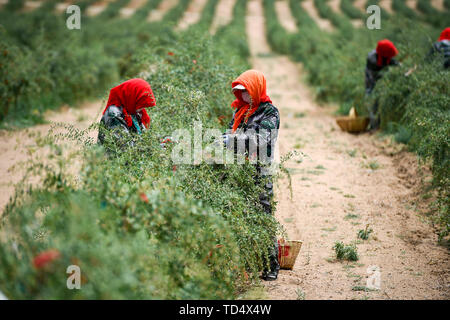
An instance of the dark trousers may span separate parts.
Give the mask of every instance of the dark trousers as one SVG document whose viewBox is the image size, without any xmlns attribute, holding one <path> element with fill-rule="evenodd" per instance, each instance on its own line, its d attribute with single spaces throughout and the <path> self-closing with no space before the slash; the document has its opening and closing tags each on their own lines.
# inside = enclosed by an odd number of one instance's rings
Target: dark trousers
<svg viewBox="0 0 450 320">
<path fill-rule="evenodd" d="M 367 107 L 369 114 L 370 126 L 370 130 L 375 130 L 379 128 L 380 124 L 380 115 L 378 114 L 378 110 L 379 106 L 378 99 L 376 99 L 374 103 L 371 105 Z M 368 98 L 373 90 L 374 86 L 373 84 L 373 87 L 367 87 L 366 85 L 366 98 Z"/>
<path fill-rule="evenodd" d="M 371 107 L 369 111 L 370 128 L 371 130 L 375 130 L 379 128 L 380 124 L 380 116 L 378 113 L 378 98 Z"/>
</svg>

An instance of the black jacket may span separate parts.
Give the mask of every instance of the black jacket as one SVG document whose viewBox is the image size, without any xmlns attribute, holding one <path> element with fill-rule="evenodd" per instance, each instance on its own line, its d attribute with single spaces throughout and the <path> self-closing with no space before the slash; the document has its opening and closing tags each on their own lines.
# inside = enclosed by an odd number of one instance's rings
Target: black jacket
<svg viewBox="0 0 450 320">
<path fill-rule="evenodd" d="M 435 54 L 441 54 L 444 58 L 444 68 L 449 70 L 450 66 L 450 40 L 443 40 L 434 43 L 427 57 L 427 60 L 430 61 L 437 55 Z"/>
<path fill-rule="evenodd" d="M 370 94 L 373 90 L 377 81 L 382 77 L 381 71 L 387 67 L 394 65 L 394 66 L 399 65 L 399 62 L 392 58 L 388 65 L 383 57 L 383 62 L 382 66 L 377 66 L 378 55 L 375 49 L 368 54 L 366 66 L 365 71 L 365 80 L 366 94 Z"/>
<path fill-rule="evenodd" d="M 237 152 L 238 140 L 245 139 L 245 152 L 248 156 L 250 151 L 256 151 L 259 159 L 259 149 L 267 147 L 267 156 L 270 161 L 273 157 L 273 153 L 280 125 L 280 118 L 278 109 L 270 103 L 266 102 L 267 103 L 261 103 L 256 112 L 249 117 L 247 122 L 242 121 L 234 135 L 231 131 L 236 113 L 234 113 L 231 121 L 229 124 L 229 130 L 225 135 L 227 138 L 226 146 L 230 146 L 230 139 L 234 139 L 234 151 Z M 253 148 L 250 150 L 250 145 Z"/>
</svg>

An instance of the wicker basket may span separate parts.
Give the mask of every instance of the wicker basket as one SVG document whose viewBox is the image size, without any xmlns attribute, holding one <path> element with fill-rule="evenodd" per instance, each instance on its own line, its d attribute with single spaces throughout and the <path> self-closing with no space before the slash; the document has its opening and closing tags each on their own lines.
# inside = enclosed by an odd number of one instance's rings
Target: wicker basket
<svg viewBox="0 0 450 320">
<path fill-rule="evenodd" d="M 350 111 L 349 116 L 337 117 L 336 121 L 340 128 L 344 131 L 351 132 L 353 133 L 365 131 L 369 122 L 369 118 L 367 117 L 361 117 L 357 115 L 356 110 L 352 107 Z"/>
<path fill-rule="evenodd" d="M 302 241 L 298 240 L 286 240 L 282 239 L 278 241 L 278 258 L 281 269 L 285 269 L 292 270 L 302 245 Z"/>
</svg>

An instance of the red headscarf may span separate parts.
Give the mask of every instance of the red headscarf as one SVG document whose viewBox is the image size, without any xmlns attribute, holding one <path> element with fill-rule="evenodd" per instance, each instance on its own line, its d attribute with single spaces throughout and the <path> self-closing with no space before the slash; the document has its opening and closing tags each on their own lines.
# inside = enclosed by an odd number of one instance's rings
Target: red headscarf
<svg viewBox="0 0 450 320">
<path fill-rule="evenodd" d="M 156 106 L 156 102 L 150 85 L 144 79 L 130 79 L 115 87 L 110 90 L 108 102 L 103 114 L 105 113 L 109 106 L 114 105 L 123 107 L 123 111 L 125 116 L 125 120 L 128 126 L 132 127 L 132 119 L 130 114 L 136 114 L 137 110 L 142 109 L 142 122 L 147 129 L 150 124 L 150 118 L 145 108 Z"/>
<path fill-rule="evenodd" d="M 450 27 L 448 27 L 444 29 L 441 34 L 438 40 L 438 41 L 449 40 L 450 40 Z"/>
<path fill-rule="evenodd" d="M 389 64 L 391 59 L 392 58 L 398 54 L 398 50 L 390 40 L 385 39 L 380 41 L 379 41 L 376 48 L 376 51 L 378 55 L 377 63 L 378 67 L 383 65 L 383 58 L 387 58 L 387 64 Z"/>
<path fill-rule="evenodd" d="M 242 92 L 239 90 L 234 90 L 234 93 L 237 99 L 232 102 L 231 107 L 237 108 L 232 129 L 234 133 L 242 121 L 247 122 L 248 118 L 256 111 L 261 103 L 267 102 L 271 103 L 272 102 L 270 98 L 266 93 L 266 80 L 264 76 L 260 71 L 254 70 L 248 70 L 240 75 L 237 79 L 232 82 L 232 88 L 239 84 L 244 86 L 252 99 L 252 103 L 249 104 L 242 100 Z"/>
</svg>

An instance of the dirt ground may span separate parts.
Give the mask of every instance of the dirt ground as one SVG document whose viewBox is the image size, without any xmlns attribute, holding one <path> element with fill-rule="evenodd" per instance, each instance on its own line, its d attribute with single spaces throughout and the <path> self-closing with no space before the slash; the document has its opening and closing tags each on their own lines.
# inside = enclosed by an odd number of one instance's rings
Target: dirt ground
<svg viewBox="0 0 450 320">
<path fill-rule="evenodd" d="M 86 10 L 86 14 L 89 16 L 95 16 L 99 14 L 106 9 L 106 7 L 114 0 L 100 0 L 89 6 Z"/>
<path fill-rule="evenodd" d="M 445 11 L 444 0 L 431 0 L 432 5 L 437 9 L 441 11 Z"/>
<path fill-rule="evenodd" d="M 231 20 L 232 19 L 233 9 L 236 2 L 236 0 L 219 0 L 219 1 L 216 7 L 214 16 L 212 24 L 211 23 L 210 33 L 214 35 L 217 31 L 219 27 L 227 25 Z"/>
<path fill-rule="evenodd" d="M 55 12 L 58 14 L 62 14 L 60 13 L 66 12 L 67 8 L 75 2 L 72 0 L 65 0 L 64 2 L 58 3 L 55 6 Z"/>
<path fill-rule="evenodd" d="M 379 3 L 380 6 L 390 14 L 394 13 L 393 12 L 392 5 L 392 0 L 380 0 Z"/>
<path fill-rule="evenodd" d="M 183 15 L 177 27 L 178 30 L 184 30 L 188 28 L 190 26 L 196 23 L 200 20 L 203 10 L 207 3 L 207 0 L 192 0 Z"/>
<path fill-rule="evenodd" d="M 364 13 L 366 13 L 366 5 L 367 1 L 365 0 L 355 0 L 353 3 L 353 5 Z"/>
<path fill-rule="evenodd" d="M 314 4 L 314 0 L 305 0 L 300 3 L 303 8 L 322 30 L 327 31 L 333 31 L 334 27 L 329 20 L 321 18 Z"/>
<path fill-rule="evenodd" d="M 65 106 L 59 110 L 54 112 L 48 112 L 46 116 L 48 123 L 21 130 L 12 131 L 0 130 L 0 150 L 2 150 L 2 156 L 0 159 L 0 216 L 14 191 L 14 185 L 20 181 L 24 172 L 20 164 L 37 157 L 43 157 L 46 151 L 38 148 L 36 144 L 36 139 L 40 136 L 45 136 L 49 131 L 53 123 L 74 124 L 76 128 L 84 129 L 94 122 L 99 121 L 104 104 L 100 101 L 93 102 L 86 103 L 76 108 L 72 108 Z M 94 132 L 90 136 L 95 137 Z"/>
<path fill-rule="evenodd" d="M 152 10 L 149 14 L 147 21 L 152 22 L 158 21 L 162 20 L 162 19 L 166 13 L 170 11 L 171 9 L 177 5 L 179 1 L 177 0 L 162 0 L 158 6 L 157 9 Z"/>
<path fill-rule="evenodd" d="M 294 33 L 298 31 L 298 29 L 289 7 L 289 2 L 285 0 L 281 1 L 276 1 L 275 4 L 275 9 L 279 20 L 281 25 L 290 33 Z"/>
<path fill-rule="evenodd" d="M 140 8 L 146 4 L 147 0 L 131 0 L 127 5 L 120 9 L 120 13 L 119 11 L 121 17 L 126 18 L 131 16 Z"/>
<path fill-rule="evenodd" d="M 294 149 L 302 151 L 306 156 L 301 164 L 291 160 L 288 165 L 292 176 L 293 199 L 291 201 L 286 179 L 279 181 L 276 190 L 278 204 L 276 217 L 285 226 L 289 239 L 303 240 L 303 245 L 293 270 L 281 270 L 278 281 L 264 283 L 269 299 L 447 299 L 450 295 L 450 267 L 448 250 L 437 245 L 437 234 L 420 213 L 428 208 L 422 199 L 421 205 L 415 205 L 422 176 L 426 178 L 429 173 L 425 168 L 420 171 L 415 156 L 389 140 L 376 135 L 363 134 L 355 135 L 342 132 L 336 124 L 332 106 L 320 106 L 315 103 L 312 91 L 304 85 L 302 66 L 293 63 L 287 57 L 274 54 L 270 49 L 265 36 L 265 26 L 261 0 L 251 0 L 248 5 L 247 28 L 253 68 L 260 70 L 267 76 L 268 93 L 281 113 L 281 128 L 278 142 L 281 156 Z M 373 230 L 368 240 L 358 240 L 357 245 L 359 259 L 356 263 L 336 262 L 332 248 L 335 242 L 340 240 L 347 244 L 356 242 L 358 231 L 365 228 L 368 223 Z M 364 291 L 370 266 L 377 266 L 381 274 L 381 290 Z"/>
<path fill-rule="evenodd" d="M 340 4 L 341 6 L 341 0 L 330 0 L 328 3 L 328 4 L 333 11 L 337 14 L 339 15 L 343 15 L 344 14 L 341 9 Z M 363 26 L 363 20 L 359 19 L 350 19 L 350 20 L 354 27 L 358 28 Z"/>
<path fill-rule="evenodd" d="M 278 202 L 276 217 L 285 226 L 288 238 L 302 240 L 303 245 L 293 270 L 281 270 L 278 281 L 263 283 L 268 299 L 450 299 L 450 265 L 448 249 L 438 246 L 436 233 L 422 213 L 428 209 L 429 201 L 422 199 L 421 181 L 429 178 L 429 170 L 425 167 L 419 167 L 415 155 L 405 151 L 403 147 L 382 136 L 365 134 L 353 135 L 341 131 L 336 124 L 332 106 L 320 106 L 315 102 L 313 92 L 304 83 L 305 73 L 301 66 L 271 51 L 265 36 L 265 24 L 261 0 L 252 0 L 248 2 L 247 31 L 253 68 L 260 70 L 267 76 L 268 93 L 281 113 L 281 128 L 278 141 L 279 154 L 283 155 L 296 148 L 306 155 L 301 163 L 291 160 L 286 164 L 292 175 L 293 198 L 291 199 L 286 178 L 276 184 L 276 198 Z M 47 133 L 51 125 L 45 124 L 24 130 L 10 131 L 0 131 L 0 149 L 4 152 L 0 162 L 0 213 L 14 191 L 13 184 L 20 180 L 23 170 L 10 171 L 10 166 L 30 158 L 29 150 L 34 148 L 36 135 Z M 97 101 L 85 104 L 78 108 L 64 107 L 57 112 L 50 112 L 46 117 L 50 122 L 75 123 L 77 128 L 85 128 L 90 124 L 99 120 L 105 102 Z M 334 257 L 333 244 L 339 240 L 347 243 L 356 243 L 360 259 L 356 262 L 338 262 Z M 364 290 L 369 270 L 373 266 L 380 268 L 381 290 Z M 374 230 L 368 240 L 357 240 L 357 232 L 368 225 Z M 177 4 L 177 0 L 164 0 L 158 9 L 160 13 Z M 219 15 L 215 16 L 229 21 L 229 15 Z M 285 26 L 292 25 L 294 21 L 287 21 Z M 292 19 L 292 15 L 285 15 L 285 19 Z M 313 1 L 304 1 L 308 7 Z M 289 10 L 287 6 L 282 5 L 282 10 Z"/>
</svg>

